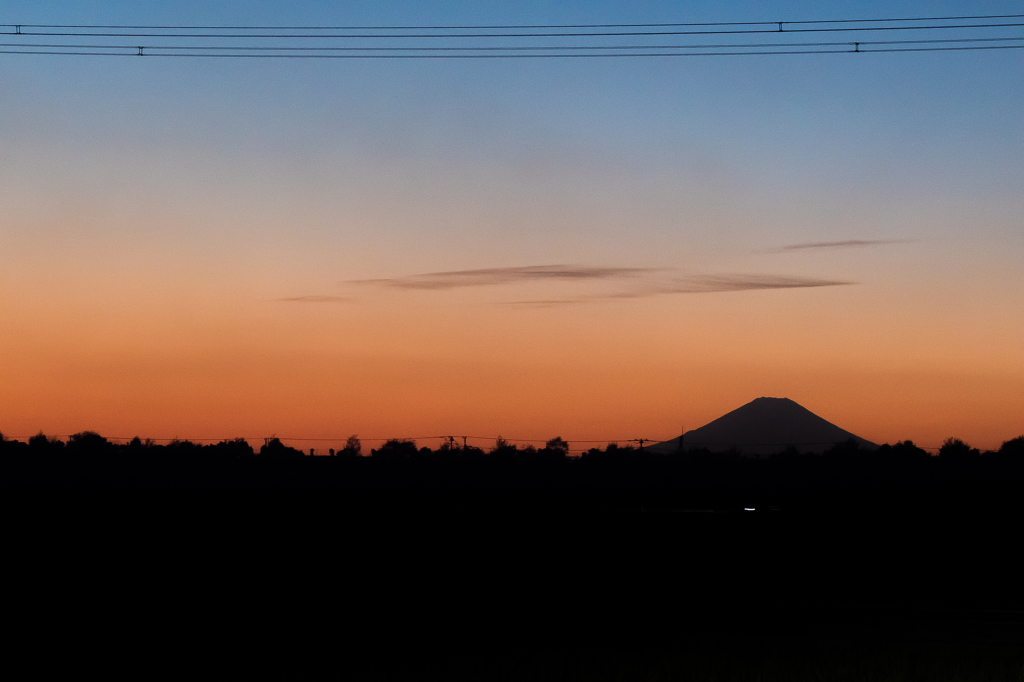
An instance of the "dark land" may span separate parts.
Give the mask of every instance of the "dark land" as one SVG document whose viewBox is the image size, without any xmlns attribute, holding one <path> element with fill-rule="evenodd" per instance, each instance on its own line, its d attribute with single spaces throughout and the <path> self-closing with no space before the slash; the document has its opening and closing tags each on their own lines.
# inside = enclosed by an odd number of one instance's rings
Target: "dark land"
<svg viewBox="0 0 1024 682">
<path fill-rule="evenodd" d="M 93 434 L 59 444 L 43 437 L 0 445 L 0 473 L 10 593 L 29 598 L 32 608 L 16 612 L 20 626 L 32 632 L 84 633 L 110 621 L 108 645 L 81 655 L 116 665 L 118 649 L 129 649 L 178 660 L 209 651 L 299 676 L 326 662 L 350 679 L 743 679 L 992 679 L 1024 679 L 1024 576 L 1020 570 L 1024 439 L 1009 440 L 999 451 L 982 453 L 951 439 L 937 457 L 906 443 L 869 450 L 843 443 L 820 455 L 785 451 L 762 459 L 698 451 L 657 454 L 626 448 L 593 449 L 582 459 L 567 458 L 560 440 L 538 450 L 451 448 L 428 450 L 395 441 L 366 456 L 311 457 L 271 441 L 260 454 L 239 441 L 201 447 L 191 443 L 114 445 Z"/>
</svg>

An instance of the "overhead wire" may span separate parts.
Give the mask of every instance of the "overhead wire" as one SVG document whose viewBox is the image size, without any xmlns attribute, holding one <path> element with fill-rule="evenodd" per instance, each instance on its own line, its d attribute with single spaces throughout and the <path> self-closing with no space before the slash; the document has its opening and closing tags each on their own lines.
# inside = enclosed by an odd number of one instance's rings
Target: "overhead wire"
<svg viewBox="0 0 1024 682">
<path fill-rule="evenodd" d="M 17 32 L 5 31 L 0 34 L 13 35 L 56 37 L 115 37 L 138 38 L 152 37 L 173 38 L 239 38 L 288 39 L 361 38 L 365 39 L 452 38 L 508 38 L 625 37 L 683 35 L 722 35 L 880 31 L 940 30 L 986 28 L 1012 28 L 1024 26 L 1024 22 L 1002 23 L 991 24 L 966 24 L 911 26 L 871 26 L 815 28 L 774 28 L 679 31 L 624 31 L 602 32 L 488 33 L 361 33 L 355 34 L 291 33 L 258 34 L 250 33 L 182 33 L 86 32 L 20 31 L 20 24 Z M 780 25 L 786 22 L 773 22 Z"/>
<path fill-rule="evenodd" d="M 93 24 L 0 24 L 2 26 L 38 28 L 148 30 L 380 30 L 505 30 L 591 28 L 645 28 L 711 26 L 743 26 L 808 24 L 889 23 L 923 21 L 969 21 L 991 19 L 1024 18 L 1024 14 L 1000 15 L 946 16 L 930 17 L 816 20 L 705 22 L 627 23 L 592 24 L 517 24 L 495 25 L 452 25 L 442 26 L 420 25 L 397 25 L 375 26 L 366 25 L 332 26 L 259 26 L 251 25 L 237 26 L 131 25 Z"/>
<path fill-rule="evenodd" d="M 156 26 L 100 24 L 2 24 L 0 33 L 27 39 L 42 37 L 67 38 L 85 37 L 131 39 L 137 44 L 90 44 L 63 42 L 7 42 L 0 44 L 0 54 L 37 54 L 42 55 L 343 59 L 427 59 L 590 58 L 821 54 L 855 52 L 912 52 L 966 50 L 1018 49 L 1024 37 L 992 35 L 992 29 L 1013 29 L 1023 26 L 1024 14 L 989 15 L 787 21 L 615 24 L 528 24 L 439 26 Z M 897 31 L 924 31 L 972 31 L 959 37 L 893 40 L 714 43 L 710 44 L 604 44 L 602 38 L 627 37 L 638 39 L 677 36 L 760 34 L 779 37 L 783 34 L 834 33 Z M 137 42 L 158 38 L 187 39 L 187 44 L 145 45 Z M 449 39 L 477 39 L 477 44 L 454 46 Z M 423 45 L 396 44 L 398 39 L 419 39 L 428 41 Z M 240 39 L 260 40 L 262 44 L 231 44 Z M 209 45 L 211 38 L 231 42 Z M 316 46 L 308 42 L 314 39 L 322 42 Z M 501 38 L 509 43 L 495 45 Z"/>
<path fill-rule="evenodd" d="M 533 46 L 437 47 L 398 47 L 276 46 L 230 46 L 134 45 L 39 43 L 0 43 L 0 47 L 61 48 L 74 49 L 171 50 L 237 51 L 244 50 L 273 52 L 286 51 L 319 51 L 374 52 L 385 51 L 408 52 L 524 51 L 632 50 L 669 49 L 673 50 L 692 49 L 757 48 L 855 46 L 927 44 L 972 43 L 1024 41 L 1023 37 L 1014 37 L 934 39 L 875 41 L 842 41 L 787 43 L 737 43 L 662 45 Z"/>
<path fill-rule="evenodd" d="M 94 52 L 79 52 L 48 50 L 0 50 L 1 54 L 85 56 L 157 57 L 234 58 L 307 59 L 528 59 L 551 58 L 560 59 L 638 57 L 695 57 L 761 55 L 792 55 L 870 53 L 923 52 L 1021 49 L 1024 45 L 991 45 L 983 46 L 907 48 L 852 49 L 838 50 L 780 50 L 713 52 L 657 52 L 635 53 L 539 54 L 321 54 L 251 54 L 168 53 Z"/>
<path fill-rule="evenodd" d="M 61 42 L 0 42 L 0 54 L 36 54 L 43 55 L 343 59 L 428 59 L 589 58 L 820 54 L 856 52 L 911 52 L 968 50 L 1019 49 L 1024 37 L 992 35 L 992 29 L 1014 29 L 1024 25 L 1024 14 L 875 19 L 639 24 L 575 24 L 468 26 L 298 26 L 210 26 L 184 27 L 178 26 L 7 24 L 1 34 L 28 39 L 41 36 L 61 38 L 87 37 L 132 39 L 137 44 Z M 667 44 L 604 44 L 601 38 L 628 37 L 641 39 L 674 36 L 759 34 L 779 38 L 782 34 L 837 32 L 853 37 L 852 31 L 946 31 L 955 29 L 972 31 L 959 37 L 891 40 L 775 42 L 777 41 Z M 189 41 L 177 44 L 138 44 L 142 39 L 177 38 Z M 397 44 L 395 39 L 426 39 L 422 45 Z M 453 44 L 447 39 L 476 38 L 478 44 Z M 261 44 L 232 44 L 239 39 L 259 40 Z M 441 33 L 423 32 L 443 29 L 461 31 Z M 210 38 L 228 42 L 209 44 Z M 609 31 L 596 29 L 646 29 Z M 318 39 L 321 44 L 309 44 L 310 39 Z M 993 23 L 964 23 L 986 20 Z M 479 32 L 500 29 L 501 33 Z M 503 38 L 506 44 L 494 44 Z"/>
</svg>

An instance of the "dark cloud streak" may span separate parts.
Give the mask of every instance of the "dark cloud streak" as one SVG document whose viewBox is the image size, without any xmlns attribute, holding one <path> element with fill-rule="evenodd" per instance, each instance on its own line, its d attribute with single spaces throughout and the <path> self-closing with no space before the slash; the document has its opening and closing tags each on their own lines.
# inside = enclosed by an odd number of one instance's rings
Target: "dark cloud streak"
<svg viewBox="0 0 1024 682">
<path fill-rule="evenodd" d="M 602 301 L 637 299 L 669 295 L 828 287 L 851 285 L 855 282 L 827 279 L 778 275 L 736 274 L 670 275 L 672 268 L 638 267 L 581 266 L 560 264 L 465 270 L 428 273 L 395 278 L 350 280 L 346 284 L 388 289 L 442 291 L 470 287 L 511 285 L 541 281 L 548 281 L 610 283 L 611 290 L 582 293 L 564 298 L 526 299 L 499 302 L 499 305 L 530 308 L 548 308 Z M 277 299 L 281 301 L 308 303 L 336 303 L 353 301 L 347 296 L 310 295 Z"/>
<path fill-rule="evenodd" d="M 658 293 L 706 293 L 777 289 L 808 288 L 850 285 L 854 282 L 836 280 L 774 275 L 702 275 L 676 279 L 666 288 Z"/>
<path fill-rule="evenodd" d="M 544 280 L 601 280 L 636 277 L 660 270 L 659 268 L 613 267 L 596 267 L 565 265 L 542 265 L 429 273 L 397 278 L 384 279 L 350 280 L 347 284 L 355 284 L 391 288 L 421 290 L 443 290 L 468 287 L 501 285 Z"/>
<path fill-rule="evenodd" d="M 576 304 L 591 301 L 647 298 L 655 296 L 678 294 L 696 294 L 747 291 L 827 287 L 852 285 L 856 282 L 802 277 L 768 275 L 697 275 L 679 278 L 660 283 L 654 282 L 644 287 L 631 290 L 566 299 L 532 301 L 528 300 L 506 302 L 505 305 L 542 308 Z"/>
<path fill-rule="evenodd" d="M 811 242 L 788 245 L 772 251 L 773 252 L 781 252 L 812 249 L 845 248 L 907 243 L 907 240 L 844 240 L 842 241 L 818 242 Z"/>
</svg>

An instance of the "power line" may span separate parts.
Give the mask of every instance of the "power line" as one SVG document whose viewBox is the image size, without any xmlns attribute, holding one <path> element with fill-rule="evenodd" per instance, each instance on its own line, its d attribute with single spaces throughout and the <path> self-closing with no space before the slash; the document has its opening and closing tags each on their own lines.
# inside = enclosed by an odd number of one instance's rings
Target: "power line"
<svg viewBox="0 0 1024 682">
<path fill-rule="evenodd" d="M 694 49 L 757 48 L 853 46 L 970 43 L 1024 41 L 1023 37 L 932 39 L 911 40 L 806 42 L 794 43 L 742 43 L 651 45 L 570 46 L 515 46 L 465 47 L 364 47 L 302 46 L 237 46 L 131 45 L 44 43 L 0 43 L 0 47 L 85 49 L 156 50 L 182 51 L 187 50 L 220 51 L 239 51 L 244 50 L 273 52 L 292 51 L 300 52 L 307 51 L 385 52 L 390 51 L 405 52 L 524 51 L 632 50 L 666 49 L 671 50 Z"/>
<path fill-rule="evenodd" d="M 967 24 L 912 26 L 873 26 L 814 28 L 781 28 L 787 22 L 774 22 L 779 28 L 675 31 L 560 32 L 530 33 L 380 33 L 314 34 L 306 33 L 292 34 L 278 33 L 270 34 L 248 33 L 150 33 L 124 32 L 66 32 L 22 31 L 19 25 L 17 32 L 7 31 L 0 34 L 13 35 L 59 37 L 139 37 L 210 38 L 310 39 L 321 38 L 362 38 L 369 39 L 392 38 L 400 39 L 415 38 L 507 38 L 622 37 L 684 35 L 721 35 L 876 31 L 940 30 L 986 28 L 1011 28 L 1024 26 L 1024 23 Z"/>
<path fill-rule="evenodd" d="M 5 24 L 0 26 L 36 28 L 148 30 L 368 30 L 515 30 L 538 29 L 635 28 L 680 27 L 712 26 L 804 25 L 863 23 L 885 23 L 927 21 L 960 21 L 994 19 L 1023 18 L 1024 14 L 1003 15 L 949 16 L 929 17 L 821 20 L 734 22 L 658 23 L 616 24 L 555 24 L 469 25 L 432 26 L 422 25 L 360 26 L 185 26 L 167 25 L 101 25 Z"/>
<path fill-rule="evenodd" d="M 62 38 L 87 37 L 137 39 L 184 38 L 188 43 L 166 45 L 11 42 L 0 44 L 0 54 L 95 56 L 129 56 L 340 59 L 423 59 L 594 58 L 824 54 L 848 52 L 910 52 L 997 49 L 1018 49 L 1023 37 L 992 36 L 991 30 L 1023 27 L 1023 14 L 876 19 L 638 24 L 457 26 L 443 27 L 417 26 L 302 26 L 298 27 L 210 26 L 193 27 L 106 25 L 3 25 L 11 29 L 0 34 L 29 38 L 42 36 Z M 779 38 L 783 34 L 842 33 L 851 38 L 861 31 L 945 31 L 952 30 L 985 30 L 990 37 L 967 37 L 891 40 L 717 43 L 709 44 L 606 44 L 599 38 L 626 37 L 636 38 L 755 34 Z M 436 39 L 478 38 L 476 45 L 437 44 Z M 425 44 L 400 46 L 394 40 L 410 38 L 428 40 Z M 236 44 L 238 39 L 277 40 L 278 44 Z M 203 45 L 209 38 L 232 42 Z M 320 39 L 321 45 L 310 45 L 309 39 Z M 508 43 L 496 46 L 495 39 L 504 39 Z M 499 29 L 502 33 L 479 32 Z"/>
<path fill-rule="evenodd" d="M 533 54 L 512 53 L 504 54 L 264 54 L 162 53 L 145 52 L 137 47 L 120 48 L 130 52 L 120 52 L 36 50 L 0 50 L 0 54 L 88 56 L 228 58 L 311 59 L 527 59 L 550 58 L 568 59 L 575 58 L 660 57 L 734 56 L 753 55 L 798 55 L 821 54 L 873 53 L 957 51 L 1019 49 L 1024 45 L 999 45 L 952 47 L 890 48 L 866 49 L 857 49 L 858 43 L 850 43 L 854 49 L 814 50 L 779 50 L 712 52 L 659 52 L 637 53 Z"/>
</svg>

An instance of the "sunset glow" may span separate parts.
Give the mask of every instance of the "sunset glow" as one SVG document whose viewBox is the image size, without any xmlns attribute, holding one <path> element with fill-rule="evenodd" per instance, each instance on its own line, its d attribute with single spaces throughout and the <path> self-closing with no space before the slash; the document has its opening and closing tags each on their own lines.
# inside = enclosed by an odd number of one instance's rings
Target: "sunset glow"
<svg viewBox="0 0 1024 682">
<path fill-rule="evenodd" d="M 65 435 L 88 429 L 113 437 L 205 439 L 278 437 L 318 439 L 461 436 L 608 441 L 673 438 L 760 396 L 788 397 L 834 424 L 876 443 L 908 439 L 933 448 L 952 435 L 984 449 L 1024 433 L 1024 50 L 985 52 L 626 60 L 298 61 L 173 60 L 0 55 L 0 424 L 4 436 Z M 307 3 L 297 6 L 189 3 L 188 24 L 349 25 L 659 21 L 731 21 L 741 17 L 815 17 L 825 11 L 819 3 L 710 3 L 681 9 L 679 3 L 529 3 L 519 9 L 445 3 L 428 12 L 416 3 Z M 65 3 L 5 2 L 1 22 L 175 24 L 179 2 L 160 9 L 112 0 L 66 10 Z M 909 2 L 898 8 L 908 16 L 976 11 L 973 3 Z M 892 12 L 889 2 L 856 3 L 857 16 Z M 985 13 L 1018 12 L 1017 3 L 992 2 Z M 332 441 L 293 442 L 298 447 L 338 447 Z"/>
</svg>

